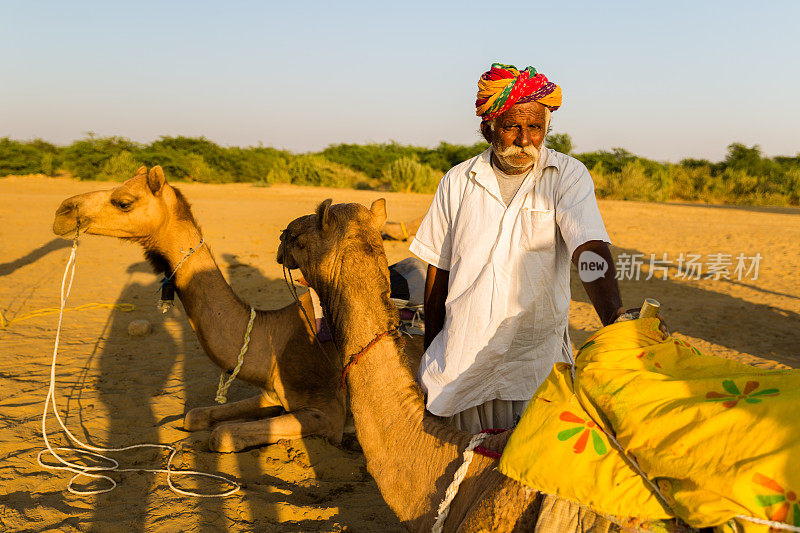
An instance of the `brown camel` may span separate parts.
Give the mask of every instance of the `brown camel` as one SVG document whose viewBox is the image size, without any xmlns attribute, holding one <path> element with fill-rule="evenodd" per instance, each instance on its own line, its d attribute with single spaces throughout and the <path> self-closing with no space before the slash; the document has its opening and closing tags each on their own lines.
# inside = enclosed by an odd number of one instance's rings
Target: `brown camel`
<svg viewBox="0 0 800 533">
<path fill-rule="evenodd" d="M 229 372 L 235 368 L 250 316 L 250 308 L 237 297 L 219 270 L 207 244 L 198 247 L 202 234 L 183 195 L 167 183 L 160 165 L 149 170 L 142 166 L 133 177 L 114 189 L 81 194 L 65 200 L 57 210 L 52 231 L 61 236 L 76 232 L 115 237 L 139 243 L 156 272 L 169 275 L 192 247 L 196 249 L 175 272 L 173 280 L 190 322 L 206 354 L 217 366 Z M 193 409 L 185 415 L 184 426 L 189 431 L 213 428 L 209 443 L 212 450 L 223 452 L 238 451 L 248 447 L 272 443 L 279 439 L 321 434 L 336 444 L 341 441 L 346 413 L 344 394 L 336 388 L 341 360 L 332 342 L 324 343 L 324 353 L 314 341 L 314 332 L 306 321 L 299 304 L 294 303 L 278 310 L 258 310 L 253 325 L 250 343 L 237 378 L 259 387 L 263 392 L 254 398 L 223 405 Z M 299 300 L 313 324 L 314 314 L 310 296 L 306 292 Z"/>
<path fill-rule="evenodd" d="M 385 203 L 382 199 L 373 203 L 371 209 L 355 204 L 332 205 L 329 199 L 320 205 L 316 213 L 296 219 L 283 231 L 277 259 L 289 269 L 299 268 L 305 278 L 318 293 L 329 320 L 336 345 L 350 363 L 346 377 L 358 439 L 366 457 L 368 470 L 375 479 L 386 502 L 410 531 L 430 531 L 437 517 L 437 509 L 462 460 L 462 454 L 473 435 L 451 427 L 426 411 L 422 394 L 403 360 L 397 337 L 389 333 L 398 325 L 398 314 L 389 301 L 390 288 L 380 229 L 386 218 Z M 540 493 L 504 476 L 496 470 L 498 459 L 475 455 L 444 524 L 444 531 L 612 531 L 618 528 L 605 518 L 573 503 Z M 487 438 L 483 445 L 488 449 L 502 450 L 509 436 L 507 432 Z"/>
</svg>

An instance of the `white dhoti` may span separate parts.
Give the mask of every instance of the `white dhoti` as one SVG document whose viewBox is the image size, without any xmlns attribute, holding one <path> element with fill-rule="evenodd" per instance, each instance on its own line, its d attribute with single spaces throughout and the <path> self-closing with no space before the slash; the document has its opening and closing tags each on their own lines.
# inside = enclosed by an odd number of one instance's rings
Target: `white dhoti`
<svg viewBox="0 0 800 533">
<path fill-rule="evenodd" d="M 486 429 L 509 429 L 513 427 L 522 415 L 529 401 L 512 401 L 495 399 L 459 412 L 448 419 L 449 423 L 457 428 L 474 434 Z"/>
</svg>

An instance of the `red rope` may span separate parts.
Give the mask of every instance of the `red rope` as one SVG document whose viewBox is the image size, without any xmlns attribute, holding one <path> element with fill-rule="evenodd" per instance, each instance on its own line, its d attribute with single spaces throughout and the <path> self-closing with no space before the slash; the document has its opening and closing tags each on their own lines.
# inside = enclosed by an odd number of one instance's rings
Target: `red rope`
<svg viewBox="0 0 800 533">
<path fill-rule="evenodd" d="M 485 446 L 478 446 L 473 449 L 474 453 L 494 459 L 498 459 L 502 456 L 502 452 L 498 452 L 484 447 Z M 479 433 L 486 433 L 492 435 L 499 434 L 507 431 L 507 429 L 485 429 Z"/>
<path fill-rule="evenodd" d="M 359 358 L 371 348 L 380 340 L 384 337 L 397 331 L 397 328 L 393 328 L 379 334 L 359 352 L 351 356 L 349 361 L 345 366 L 342 371 L 340 384 L 340 388 L 344 388 L 346 385 L 346 377 L 350 367 L 356 364 Z"/>
<path fill-rule="evenodd" d="M 502 455 L 502 453 L 492 450 L 490 450 L 482 446 L 478 446 L 472 450 L 473 452 L 493 459 L 499 459 Z"/>
</svg>

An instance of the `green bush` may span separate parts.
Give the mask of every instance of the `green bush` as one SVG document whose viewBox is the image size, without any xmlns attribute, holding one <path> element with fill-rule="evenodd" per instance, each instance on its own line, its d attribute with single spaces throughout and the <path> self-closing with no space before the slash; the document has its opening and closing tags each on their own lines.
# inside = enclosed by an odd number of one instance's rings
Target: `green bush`
<svg viewBox="0 0 800 533">
<path fill-rule="evenodd" d="M 546 146 L 561 153 L 569 155 L 573 149 L 572 139 L 567 133 L 554 133 L 548 135 L 545 142 Z"/>
<path fill-rule="evenodd" d="M 13 140 L 6 137 L 0 139 L 0 175 L 44 173 L 49 175 L 53 174 L 58 162 L 58 147 L 39 139 L 25 142 Z"/>
<path fill-rule="evenodd" d="M 795 206 L 800 205 L 800 166 L 799 164 L 797 168 L 789 169 L 786 174 L 787 178 L 786 183 L 786 199 L 789 204 Z"/>
<path fill-rule="evenodd" d="M 124 150 L 106 160 L 97 176 L 98 180 L 119 181 L 123 181 L 133 177 L 137 169 L 142 166 L 138 161 L 137 163 L 130 151 Z"/>
<path fill-rule="evenodd" d="M 264 186 L 276 183 L 293 183 L 305 185 L 426 192 L 432 192 L 445 172 L 457 164 L 487 150 L 488 144 L 459 145 L 443 142 L 434 148 L 417 147 L 393 142 L 381 144 L 341 144 L 329 146 L 321 152 L 299 155 L 269 147 L 223 147 L 203 137 L 164 136 L 149 144 L 140 144 L 122 137 L 97 137 L 93 133 L 62 148 L 42 140 L 21 141 L 0 137 L 0 175 L 41 173 L 52 175 L 63 169 L 82 179 L 122 180 L 131 176 L 140 164 L 148 166 L 161 165 L 170 179 L 214 183 L 249 182 Z M 676 164 L 663 163 L 636 156 L 623 148 L 573 154 L 591 170 L 597 197 L 633 200 L 662 201 L 675 200 L 774 205 L 800 205 L 800 155 L 765 157 L 759 147 L 732 143 L 722 161 L 715 163 L 702 159 L 685 159 Z M 547 145 L 565 154 L 573 150 L 569 134 L 550 134 Z"/>
<path fill-rule="evenodd" d="M 187 178 L 193 181 L 208 183 L 212 183 L 217 181 L 215 177 L 217 173 L 205 160 L 203 156 L 196 154 L 190 153 L 185 155 L 186 166 L 188 171 Z"/>
<path fill-rule="evenodd" d="M 266 184 L 281 182 L 290 182 L 291 178 L 288 173 L 288 166 L 295 157 L 288 152 L 266 147 L 254 147 L 244 148 L 232 147 L 228 149 L 230 158 L 237 161 L 237 167 L 235 175 L 236 181 L 242 181 L 246 182 L 255 181 Z"/>
<path fill-rule="evenodd" d="M 397 143 L 392 142 L 384 144 L 369 144 L 365 145 L 347 144 L 332 145 L 322 151 L 321 155 L 333 162 L 352 168 L 365 174 L 371 178 L 379 178 L 385 166 L 397 159 L 414 154 L 414 148 L 401 145 Z"/>
<path fill-rule="evenodd" d="M 343 165 L 330 161 L 319 155 L 310 154 L 296 157 L 288 166 L 287 171 L 292 184 L 343 188 L 354 187 L 360 182 L 367 180 L 367 176 L 363 173 Z"/>
<path fill-rule="evenodd" d="M 140 147 L 135 143 L 122 137 L 97 138 L 91 132 L 86 138 L 74 142 L 65 148 L 63 155 L 64 167 L 76 177 L 83 180 L 97 179 L 107 161 L 112 157 L 124 151 L 136 153 Z"/>
<path fill-rule="evenodd" d="M 671 166 L 669 170 L 672 175 L 672 198 L 682 200 L 687 200 L 691 201 L 700 199 L 704 194 L 711 178 L 710 170 L 710 166 L 685 166 L 683 164 Z"/>
<path fill-rule="evenodd" d="M 382 144 L 369 144 L 365 145 L 345 144 L 333 145 L 326 148 L 321 154 L 329 160 L 342 164 L 363 172 L 372 179 L 380 179 L 388 165 L 398 159 L 405 157 L 415 157 L 422 163 L 427 165 L 443 174 L 454 166 L 486 150 L 489 145 L 484 142 L 479 142 L 472 145 L 456 145 L 443 142 L 433 149 L 404 145 L 394 142 Z"/>
<path fill-rule="evenodd" d="M 432 168 L 441 172 L 442 175 L 447 172 L 450 168 L 483 152 L 489 147 L 488 143 L 482 141 L 471 145 L 458 145 L 442 142 L 433 150 L 420 149 L 418 154 L 421 162 L 428 165 Z"/>
<path fill-rule="evenodd" d="M 441 173 L 422 163 L 415 156 L 407 156 L 395 160 L 388 165 L 384 170 L 382 174 L 382 180 L 388 187 L 391 191 L 404 192 L 434 192 L 438 184 L 442 177 Z"/>
</svg>

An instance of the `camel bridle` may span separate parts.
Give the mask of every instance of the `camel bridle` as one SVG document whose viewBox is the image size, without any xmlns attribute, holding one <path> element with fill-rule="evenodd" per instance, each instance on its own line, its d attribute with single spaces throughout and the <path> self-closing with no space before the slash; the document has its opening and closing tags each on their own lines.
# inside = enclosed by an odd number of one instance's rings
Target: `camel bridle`
<svg viewBox="0 0 800 533">
<path fill-rule="evenodd" d="M 167 313 L 174 304 L 175 291 L 175 287 L 173 279 L 174 277 L 185 261 L 205 244 L 204 237 L 201 237 L 200 242 L 194 247 L 189 249 L 177 264 L 169 275 L 164 277 L 160 285 L 155 292 L 161 291 L 161 296 L 157 306 L 163 314 Z"/>
<path fill-rule="evenodd" d="M 366 346 L 356 353 L 349 356 L 348 361 L 342 368 L 339 388 L 343 390 L 346 386 L 346 378 L 350 368 L 356 364 L 361 357 L 383 338 L 389 335 L 393 335 L 399 333 L 399 328 L 395 326 L 386 331 L 377 334 Z M 284 238 L 282 243 L 283 247 L 283 258 L 282 265 L 284 280 L 295 301 L 299 306 L 303 313 L 305 319 L 312 331 L 316 331 L 299 299 L 294 280 L 291 274 L 291 270 L 286 266 L 286 258 L 289 252 L 289 244 L 292 238 Z M 334 367 L 338 367 L 329 357 L 315 333 L 314 338 L 316 342 L 328 360 Z M 282 235 L 285 235 L 287 230 L 283 229 Z"/>
<path fill-rule="evenodd" d="M 344 388 L 346 385 L 346 378 L 350 368 L 356 364 L 360 358 L 384 337 L 395 334 L 399 331 L 399 327 L 394 327 L 386 331 L 380 333 L 376 336 L 363 348 L 358 352 L 350 356 L 347 364 L 343 367 L 340 382 L 340 388 Z"/>
<path fill-rule="evenodd" d="M 323 346 L 317 335 L 316 327 L 312 323 L 304 307 L 300 301 L 296 286 L 290 270 L 286 265 L 286 257 L 288 253 L 290 239 L 288 238 L 283 240 L 283 250 L 284 259 L 282 262 L 282 270 L 285 283 L 295 302 L 299 307 L 307 324 L 312 332 L 314 340 L 326 359 L 334 368 L 338 368 L 336 361 L 331 358 Z M 282 230 L 282 235 L 285 234 L 286 230 Z"/>
</svg>

